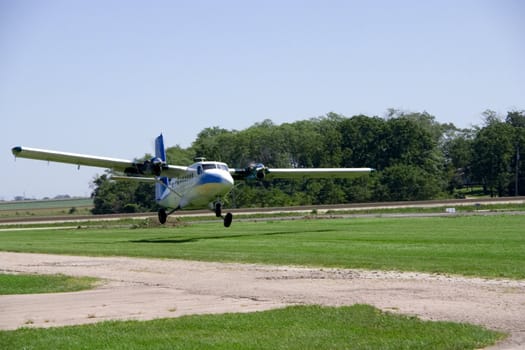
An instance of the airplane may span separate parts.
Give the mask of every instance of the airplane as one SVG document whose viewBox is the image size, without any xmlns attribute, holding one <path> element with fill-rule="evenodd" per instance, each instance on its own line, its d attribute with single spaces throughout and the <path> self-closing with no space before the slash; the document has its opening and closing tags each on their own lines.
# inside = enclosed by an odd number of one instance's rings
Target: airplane
<svg viewBox="0 0 525 350">
<path fill-rule="evenodd" d="M 17 146 L 12 148 L 12 152 L 15 157 L 72 164 L 79 166 L 87 166 L 111 169 L 113 174 L 111 178 L 115 180 L 130 180 L 155 183 L 155 202 L 162 208 L 158 210 L 158 219 L 161 224 L 165 224 L 169 215 L 180 209 L 201 209 L 207 207 L 215 213 L 216 217 L 222 218 L 225 227 L 230 227 L 233 219 L 232 212 L 222 216 L 223 198 L 233 189 L 235 180 L 242 181 L 282 178 L 353 178 L 367 174 L 375 170 L 371 168 L 268 168 L 261 164 L 253 164 L 245 168 L 229 168 L 226 163 L 215 161 L 207 161 L 203 158 L 196 158 L 195 163 L 189 166 L 175 165 L 168 165 L 162 133 L 155 140 L 155 157 L 141 161 L 132 161 L 114 158 L 96 156 Z"/>
</svg>

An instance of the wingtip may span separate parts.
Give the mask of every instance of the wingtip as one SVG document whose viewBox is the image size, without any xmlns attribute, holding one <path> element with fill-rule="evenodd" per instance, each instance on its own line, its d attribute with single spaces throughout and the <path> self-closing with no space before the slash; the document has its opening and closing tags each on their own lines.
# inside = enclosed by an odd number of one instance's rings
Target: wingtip
<svg viewBox="0 0 525 350">
<path fill-rule="evenodd" d="M 16 146 L 12 148 L 12 153 L 15 155 L 19 154 L 22 150 L 22 147 L 20 146 Z"/>
</svg>

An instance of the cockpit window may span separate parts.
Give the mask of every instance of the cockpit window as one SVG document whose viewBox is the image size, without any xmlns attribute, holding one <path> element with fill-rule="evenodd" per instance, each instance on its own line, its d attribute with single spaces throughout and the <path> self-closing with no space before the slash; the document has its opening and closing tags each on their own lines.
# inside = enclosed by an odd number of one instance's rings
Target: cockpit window
<svg viewBox="0 0 525 350">
<path fill-rule="evenodd" d="M 216 164 L 214 163 L 210 163 L 212 164 L 203 164 L 203 166 L 204 170 L 215 169 L 216 169 Z"/>
<path fill-rule="evenodd" d="M 219 162 L 215 163 L 210 163 L 202 163 L 198 164 L 197 168 L 197 172 L 199 175 L 203 172 L 207 170 L 214 169 L 218 169 L 229 172 L 229 170 L 227 165 Z"/>
</svg>

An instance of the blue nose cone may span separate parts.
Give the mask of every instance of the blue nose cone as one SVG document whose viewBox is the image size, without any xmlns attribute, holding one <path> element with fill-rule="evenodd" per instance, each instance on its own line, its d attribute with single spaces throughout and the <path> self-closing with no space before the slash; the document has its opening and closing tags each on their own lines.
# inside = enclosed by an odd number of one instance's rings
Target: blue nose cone
<svg viewBox="0 0 525 350">
<path fill-rule="evenodd" d="M 229 186 L 233 186 L 234 182 L 233 178 L 231 176 L 228 172 L 224 171 L 216 171 L 210 170 L 212 171 L 206 171 L 201 177 L 200 182 L 199 180 L 199 185 L 210 184 L 221 184 Z"/>
</svg>

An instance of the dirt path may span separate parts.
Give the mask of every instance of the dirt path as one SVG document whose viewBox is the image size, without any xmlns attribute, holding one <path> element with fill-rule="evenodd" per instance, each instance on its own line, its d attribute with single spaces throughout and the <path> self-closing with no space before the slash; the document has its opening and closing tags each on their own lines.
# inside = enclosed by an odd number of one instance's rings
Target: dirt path
<svg viewBox="0 0 525 350">
<path fill-rule="evenodd" d="M 93 276 L 105 279 L 104 283 L 94 290 L 72 293 L 0 296 L 0 329 L 15 329 L 22 326 L 45 327 L 90 323 L 112 319 L 148 319 L 195 314 L 256 311 L 297 304 L 350 305 L 356 303 L 370 304 L 387 311 L 415 315 L 423 319 L 468 322 L 511 333 L 511 337 L 492 348 L 497 349 L 525 349 L 525 281 L 493 280 L 414 273 L 337 269 L 323 269 L 245 264 L 232 264 L 171 260 L 138 259 L 125 257 L 103 258 L 0 252 L 0 272 L 53 274 L 58 273 L 77 276 Z"/>
</svg>

